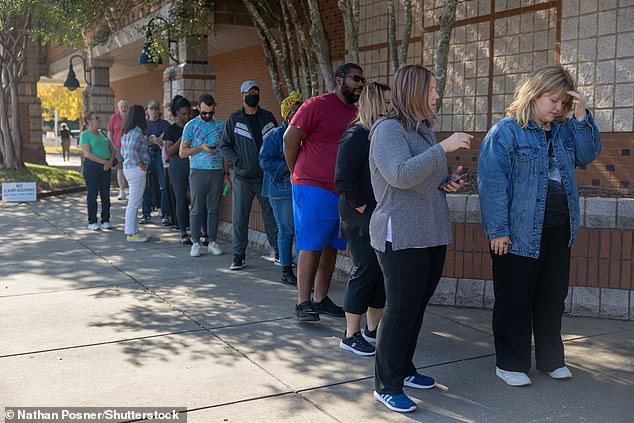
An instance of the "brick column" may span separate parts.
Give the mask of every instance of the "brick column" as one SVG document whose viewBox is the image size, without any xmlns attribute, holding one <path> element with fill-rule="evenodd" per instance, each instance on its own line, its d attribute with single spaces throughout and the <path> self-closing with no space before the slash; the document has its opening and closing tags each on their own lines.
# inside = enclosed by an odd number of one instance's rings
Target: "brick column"
<svg viewBox="0 0 634 423">
<path fill-rule="evenodd" d="M 44 55 L 43 50 L 39 43 L 29 41 L 27 49 L 28 55 L 26 62 L 26 72 L 18 88 L 19 100 L 19 105 L 20 125 L 22 140 L 22 157 L 25 162 L 41 164 L 46 164 L 45 157 L 45 152 L 42 140 L 42 119 L 41 102 L 37 94 L 37 83 L 42 73 L 41 70 L 40 58 Z"/>
<path fill-rule="evenodd" d="M 90 69 L 91 81 L 92 85 L 87 87 L 84 91 L 84 114 L 92 111 L 97 112 L 99 117 L 101 126 L 105 129 L 108 123 L 110 117 L 114 111 L 114 92 L 109 83 L 109 70 L 113 63 L 113 60 L 101 59 L 96 59 L 89 56 L 87 60 L 87 65 Z"/>
<path fill-rule="evenodd" d="M 195 42 L 184 40 L 179 41 L 179 51 L 178 55 L 179 63 L 172 62 L 165 70 L 163 74 L 165 115 L 169 115 L 168 106 L 172 98 L 176 95 L 182 95 L 192 102 L 193 104 L 197 104 L 199 95 L 208 94 L 214 95 L 215 91 L 215 75 L 211 66 L 208 62 L 208 58 L 207 37 L 206 36 L 199 42 Z"/>
</svg>

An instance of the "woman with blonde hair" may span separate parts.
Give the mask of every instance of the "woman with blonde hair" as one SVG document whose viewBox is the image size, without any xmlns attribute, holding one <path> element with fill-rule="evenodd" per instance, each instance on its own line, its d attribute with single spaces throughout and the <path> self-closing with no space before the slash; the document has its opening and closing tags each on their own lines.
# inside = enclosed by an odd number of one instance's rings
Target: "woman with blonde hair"
<svg viewBox="0 0 634 423">
<path fill-rule="evenodd" d="M 516 90 L 514 100 L 507 110 L 507 116 L 490 129 L 481 146 L 478 168 L 478 187 L 483 226 L 490 243 L 495 301 L 493 315 L 493 329 L 496 352 L 496 375 L 511 386 L 523 386 L 532 383 L 527 373 L 531 367 L 531 336 L 534 335 L 536 367 L 555 379 L 570 379 L 573 375 L 565 365 L 563 344 L 561 338 L 561 323 L 569 280 L 570 249 L 579 227 L 579 202 L 574 169 L 592 162 L 600 152 L 601 143 L 598 129 L 580 94 L 575 91 L 575 84 L 568 72 L 560 66 L 546 66 L 528 76 Z"/>
<path fill-rule="evenodd" d="M 412 361 L 426 306 L 433 295 L 442 273 L 447 245 L 452 241 L 451 228 L 446 193 L 458 191 L 463 182 L 456 179 L 463 167 L 459 165 L 453 175 L 448 177 L 446 155 L 459 149 L 470 148 L 471 134 L 455 133 L 438 144 L 431 127 L 436 117 L 436 106 L 439 98 L 433 73 L 420 65 L 409 65 L 398 70 L 394 77 L 390 112 L 386 117 L 377 121 L 371 129 L 369 163 L 372 184 L 377 202 L 370 221 L 370 238 L 384 276 L 386 304 L 377 339 L 375 369 L 375 398 L 390 409 L 401 413 L 416 410 L 416 404 L 403 393 L 403 385 L 421 390 L 435 387 L 435 379 L 418 373 Z"/>
<path fill-rule="evenodd" d="M 389 86 L 376 82 L 371 82 L 364 87 L 358 102 L 359 111 L 357 117 L 339 141 L 335 172 L 335 184 L 339 193 L 340 237 L 348 239 L 348 246 L 354 267 L 348 280 L 344 301 L 344 308 L 346 319 L 346 330 L 339 344 L 340 348 L 362 356 L 370 356 L 375 354 L 376 333 L 385 303 L 385 292 L 383 284 L 383 276 L 375 254 L 370 244 L 369 231 L 369 221 L 376 204 L 371 184 L 368 158 L 370 149 L 369 130 L 377 119 L 386 115 L 391 97 Z M 362 336 L 360 323 L 363 313 L 367 316 L 366 328 Z"/>
</svg>

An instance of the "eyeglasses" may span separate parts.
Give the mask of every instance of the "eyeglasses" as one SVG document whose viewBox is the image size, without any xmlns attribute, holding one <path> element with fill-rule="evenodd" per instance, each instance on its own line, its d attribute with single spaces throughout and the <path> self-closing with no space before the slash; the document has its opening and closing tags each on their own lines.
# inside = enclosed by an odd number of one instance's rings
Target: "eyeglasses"
<svg viewBox="0 0 634 423">
<path fill-rule="evenodd" d="M 356 83 L 360 82 L 363 84 L 367 83 L 366 82 L 366 79 L 358 75 L 354 74 L 352 74 L 344 76 L 344 78 L 350 78 L 354 80 L 352 81 L 358 82 Z"/>
<path fill-rule="evenodd" d="M 200 112 L 198 113 L 202 116 L 211 116 L 215 113 L 213 112 Z"/>
</svg>

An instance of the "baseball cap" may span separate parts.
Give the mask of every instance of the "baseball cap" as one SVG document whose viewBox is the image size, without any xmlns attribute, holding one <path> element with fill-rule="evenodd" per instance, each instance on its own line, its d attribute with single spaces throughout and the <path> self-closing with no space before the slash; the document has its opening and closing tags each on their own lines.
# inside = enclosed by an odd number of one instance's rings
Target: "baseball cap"
<svg viewBox="0 0 634 423">
<path fill-rule="evenodd" d="M 259 88 L 256 83 L 256 82 L 251 80 L 247 80 L 241 84 L 240 93 L 248 92 L 251 88 L 256 87 L 254 88 Z"/>
<path fill-rule="evenodd" d="M 148 103 L 148 109 L 154 108 L 156 109 L 160 109 L 160 103 L 156 100 L 150 100 Z"/>
</svg>

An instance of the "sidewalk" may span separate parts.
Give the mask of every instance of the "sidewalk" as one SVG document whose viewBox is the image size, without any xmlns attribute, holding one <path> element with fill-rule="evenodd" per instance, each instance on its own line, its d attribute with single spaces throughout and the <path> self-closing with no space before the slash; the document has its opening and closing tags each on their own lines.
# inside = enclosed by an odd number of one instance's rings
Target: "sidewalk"
<svg viewBox="0 0 634 423">
<path fill-rule="evenodd" d="M 555 381 L 537 371 L 531 371 L 532 387 L 510 388 L 494 375 L 495 358 L 490 324 L 491 314 L 488 310 L 430 307 L 420 335 L 415 361 L 420 370 L 438 379 L 439 387 L 429 391 L 406 390 L 420 409 L 404 416 L 390 411 L 373 399 L 373 360 L 339 350 L 338 342 L 345 325 L 343 319 L 325 317 L 317 324 L 300 324 L 294 320 L 295 289 L 279 283 L 280 269 L 262 257 L 262 252 L 248 251 L 246 269 L 235 273 L 228 270 L 232 257 L 230 242 L 220 242 L 226 255 L 189 258 L 189 249 L 178 244 L 178 233 L 153 224 L 142 228 L 153 237 L 147 244 L 124 243 L 123 220 L 125 203 L 113 197 L 113 232 L 88 232 L 83 194 L 46 198 L 32 204 L 0 204 L 0 406 L 92 406 L 109 407 L 174 406 L 188 409 L 187 422 L 196 422 L 511 422 L 631 422 L 634 410 L 634 322 L 565 317 L 564 332 L 568 364 L 575 377 L 569 382 Z M 332 298 L 341 305 L 345 284 L 333 282 Z"/>
</svg>

